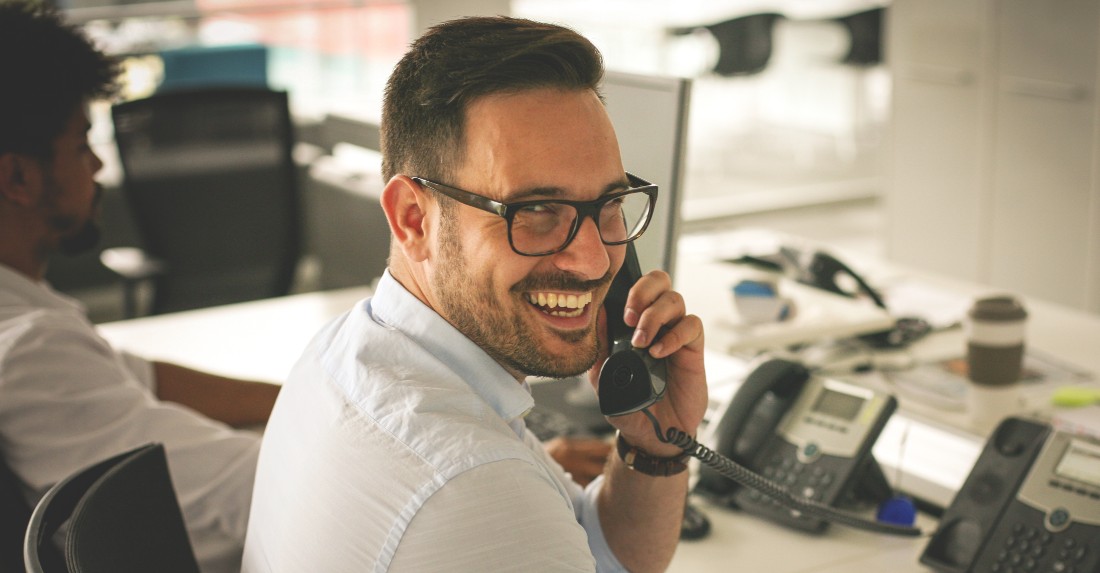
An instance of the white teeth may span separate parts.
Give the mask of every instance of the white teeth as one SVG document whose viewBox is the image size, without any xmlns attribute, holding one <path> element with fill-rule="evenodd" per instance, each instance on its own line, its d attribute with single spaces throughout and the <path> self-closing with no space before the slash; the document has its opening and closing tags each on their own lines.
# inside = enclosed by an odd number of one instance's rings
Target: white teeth
<svg viewBox="0 0 1100 573">
<path fill-rule="evenodd" d="M 564 294 L 539 292 L 541 293 L 528 293 L 527 297 L 530 303 L 536 305 L 552 309 L 556 308 L 567 309 L 576 309 L 576 313 L 572 311 L 566 312 L 554 311 L 550 313 L 556 316 L 579 316 L 587 305 L 592 302 L 592 293 L 585 293 L 580 295 L 572 294 Z"/>
</svg>

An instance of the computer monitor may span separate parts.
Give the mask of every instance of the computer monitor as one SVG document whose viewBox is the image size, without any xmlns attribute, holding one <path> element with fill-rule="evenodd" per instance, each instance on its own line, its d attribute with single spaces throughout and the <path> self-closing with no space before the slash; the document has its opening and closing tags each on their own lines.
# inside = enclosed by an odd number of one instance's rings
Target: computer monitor
<svg viewBox="0 0 1100 573">
<path fill-rule="evenodd" d="M 659 196 L 656 210 L 647 231 L 636 244 L 643 273 L 659 268 L 673 275 L 679 227 L 689 101 L 691 81 L 683 78 L 643 75 L 607 70 L 602 87 L 606 107 L 616 132 L 625 169 L 659 186 Z"/>
</svg>

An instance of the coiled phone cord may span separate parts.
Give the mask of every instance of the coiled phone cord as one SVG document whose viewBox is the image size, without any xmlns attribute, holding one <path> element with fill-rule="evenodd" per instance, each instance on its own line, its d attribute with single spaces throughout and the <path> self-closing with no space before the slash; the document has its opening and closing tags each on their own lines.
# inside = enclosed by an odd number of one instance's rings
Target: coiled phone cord
<svg viewBox="0 0 1100 573">
<path fill-rule="evenodd" d="M 659 422 L 647 407 L 641 410 L 650 421 L 660 442 L 674 444 L 690 456 L 696 458 L 725 477 L 743 486 L 756 490 L 777 500 L 783 505 L 795 511 L 831 522 L 875 533 L 908 537 L 916 537 L 926 534 L 920 528 L 877 522 L 843 512 L 832 507 L 805 497 L 794 495 L 781 485 L 754 472 L 701 444 L 693 437 L 677 428 L 669 428 L 666 432 L 662 432 Z"/>
</svg>

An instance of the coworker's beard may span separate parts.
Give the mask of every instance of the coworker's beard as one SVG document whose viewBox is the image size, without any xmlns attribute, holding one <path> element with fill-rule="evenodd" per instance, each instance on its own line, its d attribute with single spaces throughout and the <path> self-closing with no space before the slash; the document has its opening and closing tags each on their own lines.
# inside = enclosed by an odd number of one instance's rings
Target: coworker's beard
<svg viewBox="0 0 1100 573">
<path fill-rule="evenodd" d="M 73 216 L 55 215 L 50 218 L 50 226 L 59 231 L 70 231 L 60 237 L 57 251 L 66 256 L 76 256 L 91 251 L 99 244 L 101 237 L 101 230 L 95 215 L 98 212 L 104 189 L 97 183 L 91 211 L 92 214 L 82 221 Z M 56 197 L 60 190 L 55 186 L 47 196 Z"/>
<path fill-rule="evenodd" d="M 91 251 L 99 244 L 101 237 L 101 230 L 98 224 L 93 220 L 90 219 L 74 233 L 64 236 L 59 243 L 59 252 L 67 256 L 76 256 Z"/>
<path fill-rule="evenodd" d="M 595 281 L 580 281 L 566 276 L 546 277 L 529 277 L 514 286 L 503 300 L 474 296 L 468 293 L 493 293 L 488 267 L 484 276 L 478 276 L 467 271 L 470 267 L 463 256 L 453 216 L 444 215 L 441 229 L 440 263 L 433 279 L 433 285 L 445 316 L 457 329 L 497 361 L 505 366 L 530 376 L 561 378 L 577 375 L 589 370 L 596 361 L 598 350 L 594 320 L 590 330 L 565 332 L 551 331 L 562 341 L 571 344 L 570 351 L 560 356 L 552 354 L 539 345 L 536 334 L 520 312 L 512 312 L 514 304 L 529 304 L 519 301 L 523 292 L 534 290 L 594 290 L 607 283 L 610 275 Z"/>
</svg>

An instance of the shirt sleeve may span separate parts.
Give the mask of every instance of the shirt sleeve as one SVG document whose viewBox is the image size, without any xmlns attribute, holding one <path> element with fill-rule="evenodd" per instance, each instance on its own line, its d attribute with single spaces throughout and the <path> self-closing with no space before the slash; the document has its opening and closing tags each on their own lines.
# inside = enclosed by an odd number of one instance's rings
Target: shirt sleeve
<svg viewBox="0 0 1100 573">
<path fill-rule="evenodd" d="M 258 435 L 239 432 L 183 407 L 154 399 L 147 380 L 141 380 L 141 362 L 122 358 L 88 326 L 61 317 L 40 315 L 21 322 L 5 332 L 0 350 L 0 435 L 5 457 L 29 490 L 30 501 L 35 502 L 50 486 L 78 470 L 104 458 L 152 441 L 165 444 L 172 478 L 199 560 L 225 558 L 227 548 L 235 547 L 237 563 L 246 528 L 259 442 Z M 151 379 L 151 365 L 145 361 L 145 376 Z M 206 555 L 209 547 L 222 556 Z"/>
<path fill-rule="evenodd" d="M 588 544 L 597 564 L 597 570 L 601 573 L 615 573 L 628 571 L 621 564 L 610 549 L 602 530 L 600 523 L 597 501 L 603 482 L 603 475 L 599 476 L 582 489 L 572 478 L 548 453 L 543 445 L 529 430 L 524 436 L 526 444 L 541 457 L 544 463 L 555 471 L 559 480 L 563 483 L 572 501 L 576 519 L 586 531 L 588 538 Z"/>
<path fill-rule="evenodd" d="M 157 387 L 154 368 L 152 362 L 144 358 L 125 351 L 115 351 L 118 358 L 133 377 L 140 385 L 148 390 L 151 395 L 156 396 Z"/>
</svg>

